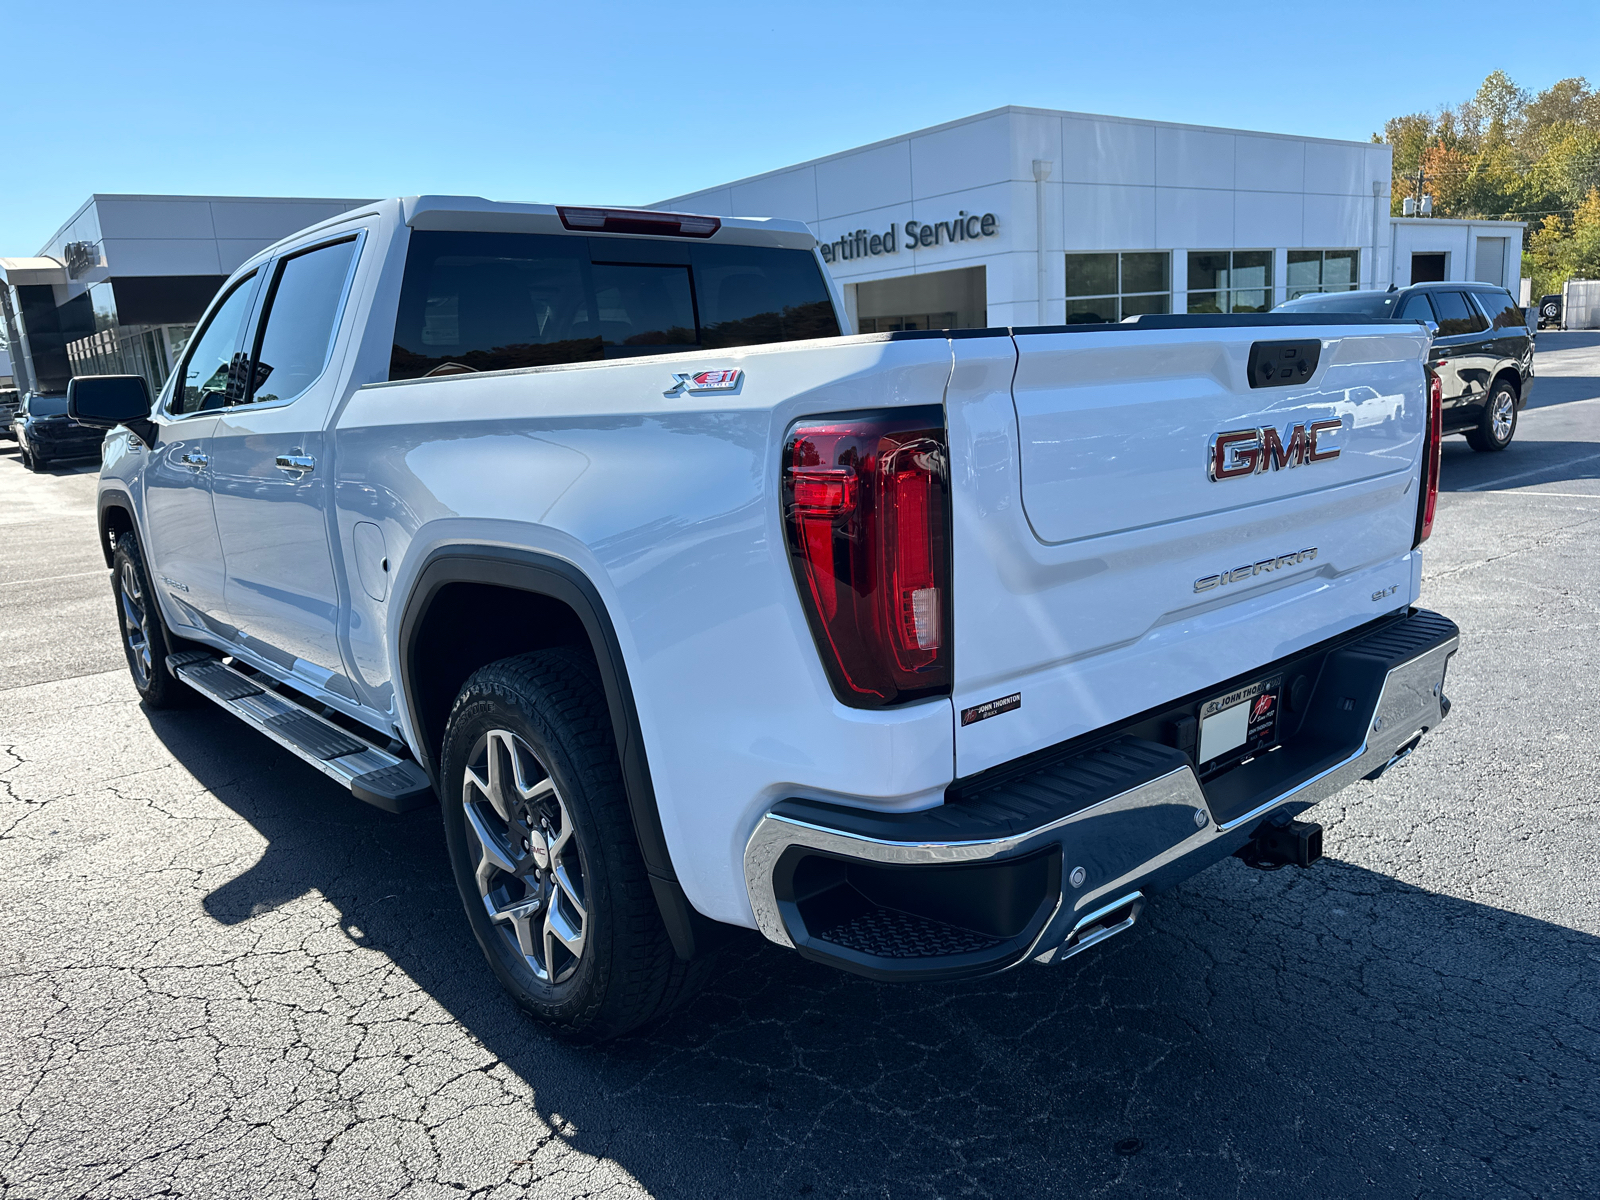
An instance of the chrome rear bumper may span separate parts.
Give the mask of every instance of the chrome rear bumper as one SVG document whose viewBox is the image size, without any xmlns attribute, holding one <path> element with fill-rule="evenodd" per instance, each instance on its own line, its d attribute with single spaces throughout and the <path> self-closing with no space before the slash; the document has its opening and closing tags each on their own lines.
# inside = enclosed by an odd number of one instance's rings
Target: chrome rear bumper
<svg viewBox="0 0 1600 1200">
<path fill-rule="evenodd" d="M 1297 814 L 1363 777 L 1375 777 L 1408 754 L 1450 710 L 1442 688 L 1449 658 L 1460 646 L 1456 626 L 1435 614 L 1420 612 L 1330 652 L 1297 748 L 1285 742 L 1283 755 L 1267 754 L 1231 783 L 1201 782 L 1187 753 L 1137 738 L 1119 738 L 998 786 L 980 799 L 917 813 L 880 814 L 804 800 L 783 801 L 759 820 L 744 850 L 744 871 L 757 925 L 768 940 L 875 978 L 980 974 L 1011 967 L 1030 957 L 1050 963 L 1131 926 L 1148 891 L 1172 884 L 1238 849 L 1270 813 Z M 967 940 L 951 935 L 965 928 L 947 897 L 967 893 L 983 897 L 982 929 Z M 1006 879 L 1006 863 L 1029 871 L 1027 884 Z M 1035 864 L 1043 854 L 1055 865 L 1042 874 Z M 945 874 L 949 883 L 930 884 L 929 872 Z M 931 952 L 918 954 L 919 937 Z M 1096 925 L 1108 913 L 1120 919 Z"/>
</svg>

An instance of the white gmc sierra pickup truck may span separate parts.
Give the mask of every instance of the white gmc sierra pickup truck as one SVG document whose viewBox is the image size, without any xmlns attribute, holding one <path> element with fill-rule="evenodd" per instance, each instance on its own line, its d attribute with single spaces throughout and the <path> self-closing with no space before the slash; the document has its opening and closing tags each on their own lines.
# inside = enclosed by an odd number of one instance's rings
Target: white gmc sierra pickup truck
<svg viewBox="0 0 1600 1200">
<path fill-rule="evenodd" d="M 473 930 L 499 979 L 536 1016 L 597 1038 L 634 1028 L 688 994 L 726 926 L 746 926 L 810 958 L 879 979 L 951 978 L 1064 959 L 1132 925 L 1149 895 L 1232 853 L 1257 866 L 1308 865 L 1321 854 L 1319 827 L 1295 820 L 1309 805 L 1404 758 L 1449 709 L 1442 685 L 1459 634 L 1449 619 L 1414 608 L 1437 491 L 1440 405 L 1424 366 L 1431 335 L 1423 325 L 1334 314 L 1149 317 L 1118 325 L 840 335 L 838 298 L 809 231 L 793 222 L 422 197 L 360 207 L 257 254 L 222 287 L 158 398 L 136 376 L 75 379 L 71 415 L 106 430 L 99 519 L 132 678 L 152 708 L 206 697 L 372 803 L 397 812 L 439 798 L 453 868 Z"/>
</svg>

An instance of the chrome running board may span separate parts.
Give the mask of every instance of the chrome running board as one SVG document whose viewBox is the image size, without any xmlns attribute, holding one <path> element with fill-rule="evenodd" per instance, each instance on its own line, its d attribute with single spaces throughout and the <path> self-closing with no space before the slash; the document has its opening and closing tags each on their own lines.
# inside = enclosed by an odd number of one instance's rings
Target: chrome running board
<svg viewBox="0 0 1600 1200">
<path fill-rule="evenodd" d="M 392 754 L 279 692 L 268 678 L 242 670 L 204 650 L 168 655 L 166 666 L 177 679 L 343 786 L 358 799 L 397 814 L 433 803 L 433 792 L 426 774 L 415 761 Z"/>
</svg>

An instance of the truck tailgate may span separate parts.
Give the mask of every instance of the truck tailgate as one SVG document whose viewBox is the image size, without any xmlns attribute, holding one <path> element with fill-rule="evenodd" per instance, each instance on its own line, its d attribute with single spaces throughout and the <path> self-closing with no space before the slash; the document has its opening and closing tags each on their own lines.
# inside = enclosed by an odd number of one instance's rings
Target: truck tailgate
<svg viewBox="0 0 1600 1200">
<path fill-rule="evenodd" d="M 1412 548 L 1426 419 L 1425 332 L 1404 325 L 1331 325 L 1287 328 L 1105 329 L 957 339 L 949 397 L 954 525 L 956 770 L 962 777 L 1221 682 L 1393 610 L 1414 599 L 1420 573 Z M 1286 385 L 1251 374 L 1253 349 L 1259 363 L 1297 342 L 1316 359 Z M 1214 438 L 1231 432 L 1237 439 L 1214 458 Z"/>
</svg>

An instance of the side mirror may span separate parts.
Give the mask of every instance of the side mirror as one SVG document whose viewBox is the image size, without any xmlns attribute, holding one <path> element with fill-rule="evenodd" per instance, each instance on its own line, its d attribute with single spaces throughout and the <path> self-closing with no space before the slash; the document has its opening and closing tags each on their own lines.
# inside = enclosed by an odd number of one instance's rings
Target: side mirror
<svg viewBox="0 0 1600 1200">
<path fill-rule="evenodd" d="M 1439 333 L 1439 326 L 1436 321 L 1426 318 L 1423 322 L 1431 336 L 1437 337 Z"/>
<path fill-rule="evenodd" d="M 67 414 L 70 420 L 84 427 L 108 430 L 120 425 L 126 425 L 140 441 L 153 448 L 155 444 L 156 426 L 149 420 L 152 404 L 148 386 L 144 377 L 135 375 L 95 375 L 74 377 L 69 382 L 67 393 Z"/>
<path fill-rule="evenodd" d="M 67 416 L 76 423 L 89 428 L 108 429 L 149 418 L 151 408 L 151 398 L 145 378 L 137 375 L 92 375 L 71 378 L 67 392 Z"/>
</svg>

